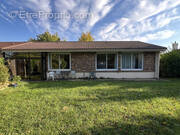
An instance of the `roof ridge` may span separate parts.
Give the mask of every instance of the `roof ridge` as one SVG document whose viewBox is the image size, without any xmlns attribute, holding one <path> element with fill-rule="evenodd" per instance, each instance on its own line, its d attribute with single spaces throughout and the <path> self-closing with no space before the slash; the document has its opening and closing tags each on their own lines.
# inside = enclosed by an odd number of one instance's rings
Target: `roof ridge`
<svg viewBox="0 0 180 135">
<path fill-rule="evenodd" d="M 31 42 L 25 42 L 25 43 L 14 45 L 6 47 L 3 47 L 2 50 L 5 49 L 12 48 L 10 47 L 15 47 L 27 44 L 28 43 L 33 43 Z"/>
<path fill-rule="evenodd" d="M 96 42 L 142 42 L 140 41 L 127 41 L 129 40 L 125 41 L 120 41 L 116 40 L 118 41 L 56 41 L 58 42 L 50 41 L 36 41 L 31 43 L 66 43 L 71 42 L 69 43 L 75 42 L 76 43 L 81 42 L 84 43 L 82 42 L 89 43 L 93 42 L 91 43 Z M 145 43 L 144 41 L 143 43 Z"/>
</svg>

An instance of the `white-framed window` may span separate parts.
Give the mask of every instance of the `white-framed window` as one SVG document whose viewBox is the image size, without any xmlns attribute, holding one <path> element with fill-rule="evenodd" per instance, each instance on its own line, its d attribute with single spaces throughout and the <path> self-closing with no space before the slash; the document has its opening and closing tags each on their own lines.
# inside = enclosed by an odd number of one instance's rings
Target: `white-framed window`
<svg viewBox="0 0 180 135">
<path fill-rule="evenodd" d="M 58 70 L 67 71 L 71 70 L 71 55 L 66 53 L 50 53 L 49 56 L 49 69 L 52 70 Z"/>
<path fill-rule="evenodd" d="M 101 54 L 96 54 L 96 70 L 118 70 L 118 54 L 112 53 L 99 53 Z"/>
<path fill-rule="evenodd" d="M 121 70 L 143 70 L 143 54 L 141 53 L 122 53 L 121 56 Z"/>
</svg>

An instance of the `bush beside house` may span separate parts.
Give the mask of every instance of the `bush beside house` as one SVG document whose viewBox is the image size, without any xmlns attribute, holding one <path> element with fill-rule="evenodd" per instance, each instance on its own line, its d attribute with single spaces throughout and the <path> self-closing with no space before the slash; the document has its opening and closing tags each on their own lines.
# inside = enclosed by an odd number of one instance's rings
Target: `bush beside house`
<svg viewBox="0 0 180 135">
<path fill-rule="evenodd" d="M 6 83 L 8 81 L 9 77 L 9 76 L 8 70 L 9 72 L 8 68 L 4 65 L 4 59 L 2 58 L 0 58 L 0 83 Z"/>
<path fill-rule="evenodd" d="M 160 76 L 163 77 L 180 77 L 180 50 L 174 50 L 172 51 L 161 55 L 160 66 Z"/>
</svg>

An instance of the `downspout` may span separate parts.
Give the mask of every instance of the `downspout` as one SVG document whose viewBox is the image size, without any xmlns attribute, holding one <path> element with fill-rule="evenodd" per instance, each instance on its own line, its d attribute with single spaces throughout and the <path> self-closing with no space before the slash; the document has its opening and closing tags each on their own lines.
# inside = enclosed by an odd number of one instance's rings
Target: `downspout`
<svg viewBox="0 0 180 135">
<path fill-rule="evenodd" d="M 160 52 L 156 52 L 155 57 L 155 74 L 154 75 L 155 79 L 159 79 L 159 75 L 160 61 Z"/>
</svg>

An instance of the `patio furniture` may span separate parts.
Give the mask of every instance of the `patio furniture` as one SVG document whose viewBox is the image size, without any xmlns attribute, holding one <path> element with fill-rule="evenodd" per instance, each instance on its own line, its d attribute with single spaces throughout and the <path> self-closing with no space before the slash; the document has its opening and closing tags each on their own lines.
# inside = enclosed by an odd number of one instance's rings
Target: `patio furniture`
<svg viewBox="0 0 180 135">
<path fill-rule="evenodd" d="M 51 72 L 47 73 L 47 78 L 50 79 L 54 80 L 55 78 L 55 73 L 54 72 Z"/>
</svg>

